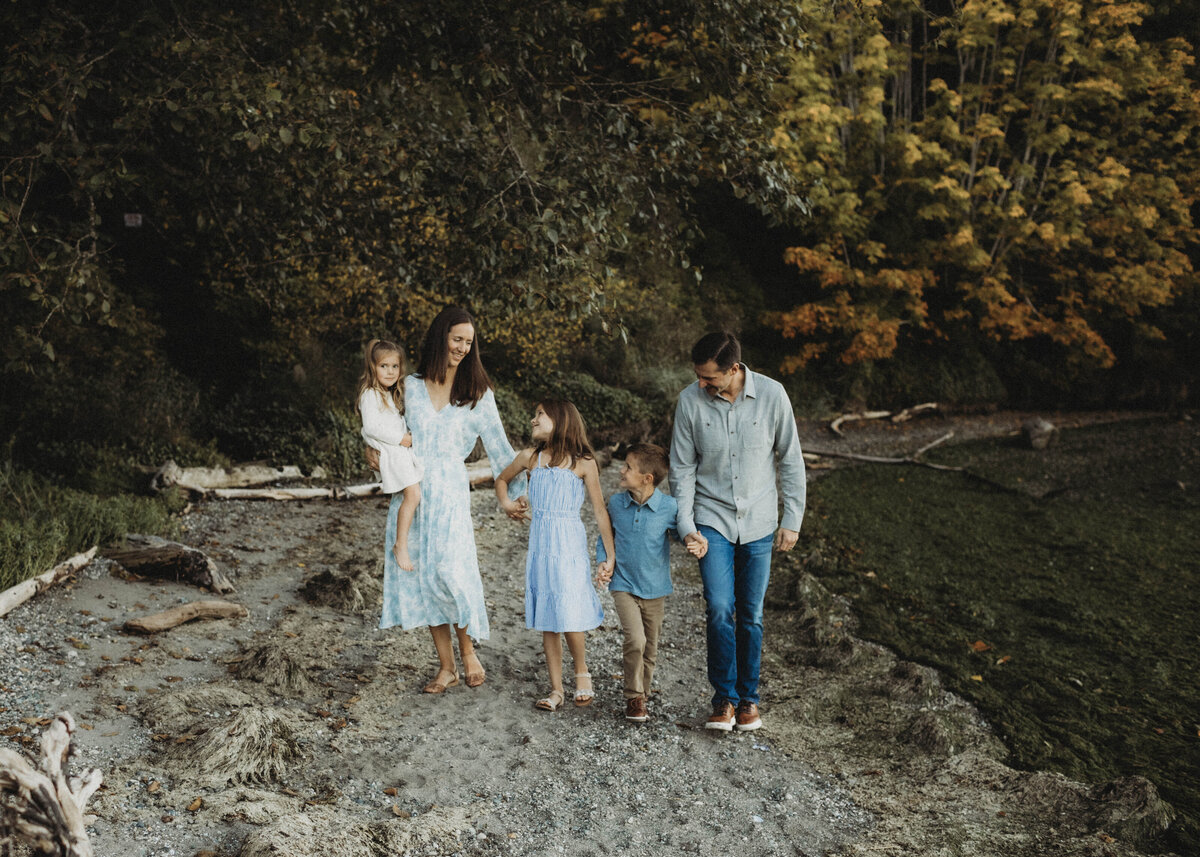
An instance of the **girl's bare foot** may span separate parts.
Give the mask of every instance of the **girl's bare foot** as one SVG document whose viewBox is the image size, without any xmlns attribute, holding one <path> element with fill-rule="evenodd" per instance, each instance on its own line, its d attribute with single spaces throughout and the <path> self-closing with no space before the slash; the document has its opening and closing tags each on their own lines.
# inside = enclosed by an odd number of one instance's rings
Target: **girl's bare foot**
<svg viewBox="0 0 1200 857">
<path fill-rule="evenodd" d="M 398 566 L 405 571 L 412 571 L 416 568 L 412 561 L 406 546 L 402 546 L 397 542 L 394 548 L 393 553 Z"/>
</svg>

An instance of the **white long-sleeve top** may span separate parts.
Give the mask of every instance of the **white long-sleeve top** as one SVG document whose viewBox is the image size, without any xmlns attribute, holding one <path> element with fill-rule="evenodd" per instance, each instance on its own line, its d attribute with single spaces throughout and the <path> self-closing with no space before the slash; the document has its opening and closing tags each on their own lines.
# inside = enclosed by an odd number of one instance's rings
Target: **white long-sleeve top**
<svg viewBox="0 0 1200 857">
<path fill-rule="evenodd" d="M 423 474 L 423 467 L 410 448 L 400 445 L 408 431 L 404 416 L 376 390 L 370 388 L 362 392 L 358 403 L 362 421 L 362 435 L 366 444 L 380 452 L 381 492 L 388 494 L 395 493 L 419 481 Z"/>
</svg>

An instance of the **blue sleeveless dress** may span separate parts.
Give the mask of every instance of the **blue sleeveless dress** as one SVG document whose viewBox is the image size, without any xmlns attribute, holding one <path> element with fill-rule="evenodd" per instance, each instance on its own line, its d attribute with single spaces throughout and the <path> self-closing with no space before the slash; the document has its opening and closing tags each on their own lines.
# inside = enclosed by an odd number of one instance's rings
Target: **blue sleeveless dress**
<svg viewBox="0 0 1200 857">
<path fill-rule="evenodd" d="M 554 632 L 574 632 L 594 629 L 603 622 L 603 611 L 592 582 L 587 537 L 579 513 L 585 494 L 584 481 L 567 468 L 542 466 L 540 452 L 538 466 L 530 471 L 529 482 L 531 521 L 526 567 L 526 624 L 529 629 Z"/>
</svg>

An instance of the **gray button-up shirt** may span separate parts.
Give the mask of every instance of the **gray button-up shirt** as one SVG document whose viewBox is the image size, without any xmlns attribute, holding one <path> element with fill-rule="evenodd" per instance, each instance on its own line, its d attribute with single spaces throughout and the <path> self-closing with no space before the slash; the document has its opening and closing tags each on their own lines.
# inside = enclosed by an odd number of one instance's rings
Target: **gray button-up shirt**
<svg viewBox="0 0 1200 857">
<path fill-rule="evenodd" d="M 771 534 L 778 526 L 799 531 L 806 503 L 805 469 L 792 408 L 784 388 L 776 381 L 743 367 L 746 383 L 734 402 L 706 393 L 696 382 L 681 392 L 677 405 L 670 454 L 670 487 L 678 505 L 678 532 L 682 538 L 696 531 L 700 524 L 714 528 L 730 541 L 746 543 Z M 776 470 L 784 496 L 783 517 L 779 519 Z"/>
</svg>

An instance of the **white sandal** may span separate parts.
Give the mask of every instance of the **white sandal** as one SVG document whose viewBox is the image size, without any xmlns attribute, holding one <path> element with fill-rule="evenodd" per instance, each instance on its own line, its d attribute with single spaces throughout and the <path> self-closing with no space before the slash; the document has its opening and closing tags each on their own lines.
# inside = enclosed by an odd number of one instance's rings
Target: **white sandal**
<svg viewBox="0 0 1200 857">
<path fill-rule="evenodd" d="M 563 692 L 559 690 L 552 690 L 547 697 L 537 700 L 534 705 L 535 709 L 551 712 L 556 712 L 565 701 L 565 696 Z"/>
<path fill-rule="evenodd" d="M 591 704 L 595 696 L 594 689 L 590 688 L 588 689 L 576 689 L 574 696 L 574 703 L 576 707 L 585 707 Z M 586 678 L 591 679 L 591 674 L 587 672 L 575 675 L 576 683 L 582 678 Z"/>
</svg>

